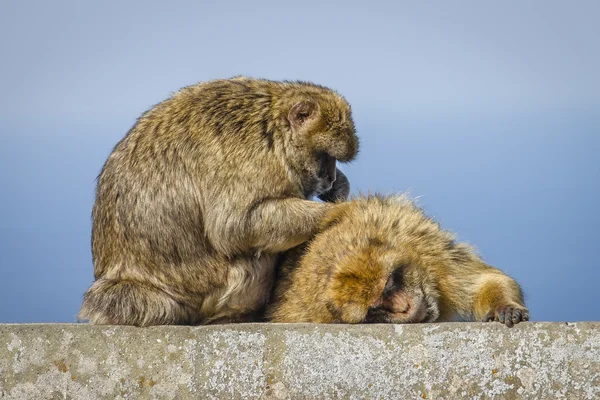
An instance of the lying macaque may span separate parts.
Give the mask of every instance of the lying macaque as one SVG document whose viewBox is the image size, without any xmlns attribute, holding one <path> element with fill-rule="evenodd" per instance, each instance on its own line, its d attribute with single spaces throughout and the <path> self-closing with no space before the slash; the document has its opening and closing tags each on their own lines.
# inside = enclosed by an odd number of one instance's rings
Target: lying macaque
<svg viewBox="0 0 600 400">
<path fill-rule="evenodd" d="M 451 233 L 441 229 L 438 223 L 426 216 L 407 196 L 370 196 L 337 204 L 321 223 L 320 230 L 310 241 L 285 253 L 279 269 L 272 298 L 267 308 L 267 319 L 273 322 L 353 323 L 412 323 L 457 320 L 497 321 L 509 326 L 529 319 L 529 312 L 524 303 L 522 290 L 516 281 L 501 271 L 484 263 L 471 247 L 463 243 L 457 243 Z"/>
</svg>

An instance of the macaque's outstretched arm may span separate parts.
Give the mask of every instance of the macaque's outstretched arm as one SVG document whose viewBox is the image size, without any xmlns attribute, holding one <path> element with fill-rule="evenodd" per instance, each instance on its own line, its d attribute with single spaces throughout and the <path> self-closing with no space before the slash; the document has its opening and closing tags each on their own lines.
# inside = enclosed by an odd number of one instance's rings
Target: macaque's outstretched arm
<svg viewBox="0 0 600 400">
<path fill-rule="evenodd" d="M 524 304 L 523 293 L 520 287 L 514 279 L 497 269 L 480 262 L 470 268 L 455 269 L 454 274 L 465 284 L 459 290 L 467 301 L 461 301 L 455 302 L 455 310 L 459 313 L 465 315 L 471 314 L 478 321 L 497 321 L 510 327 L 519 322 L 529 320 L 529 312 Z M 461 273 L 464 277 L 460 278 Z"/>
</svg>

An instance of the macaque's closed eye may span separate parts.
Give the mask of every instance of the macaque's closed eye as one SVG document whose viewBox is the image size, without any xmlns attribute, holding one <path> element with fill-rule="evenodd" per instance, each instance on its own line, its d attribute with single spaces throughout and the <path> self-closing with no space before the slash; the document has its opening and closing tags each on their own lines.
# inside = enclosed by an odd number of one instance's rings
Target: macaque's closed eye
<svg viewBox="0 0 600 400">
<path fill-rule="evenodd" d="M 384 298 L 389 297 L 398 291 L 402 290 L 404 283 L 404 266 L 400 266 L 395 268 L 388 278 L 388 279 L 384 288 L 383 296 Z"/>
</svg>

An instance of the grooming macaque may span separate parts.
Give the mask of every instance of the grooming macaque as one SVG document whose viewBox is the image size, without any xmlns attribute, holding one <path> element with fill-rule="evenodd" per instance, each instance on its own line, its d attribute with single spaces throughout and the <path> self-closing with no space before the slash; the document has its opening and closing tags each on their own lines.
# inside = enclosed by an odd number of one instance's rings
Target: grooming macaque
<svg viewBox="0 0 600 400">
<path fill-rule="evenodd" d="M 315 195 L 330 202 L 346 199 L 349 191 L 348 179 L 336 168 L 336 161 L 347 162 L 357 155 L 358 143 L 349 105 L 340 95 L 324 87 L 304 82 L 279 82 L 239 77 L 202 83 L 184 88 L 142 115 L 109 156 L 98 179 L 96 199 L 93 209 L 92 248 L 95 281 L 85 294 L 79 318 L 95 324 L 121 324 L 142 326 L 168 324 L 200 324 L 251 319 L 252 314 L 263 307 L 270 293 L 277 255 L 308 240 L 333 204 L 308 200 Z"/>
<path fill-rule="evenodd" d="M 274 322 L 356 323 L 410 323 L 454 320 L 456 316 L 483 321 L 498 321 L 509 326 L 529 319 L 529 313 L 524 304 L 522 292 L 516 281 L 497 269 L 485 264 L 468 245 L 455 242 L 453 235 L 442 229 L 405 196 L 378 197 L 372 196 L 338 204 L 323 220 L 318 234 L 310 241 L 285 253 L 275 284 L 273 297 L 267 309 L 267 318 Z"/>
</svg>

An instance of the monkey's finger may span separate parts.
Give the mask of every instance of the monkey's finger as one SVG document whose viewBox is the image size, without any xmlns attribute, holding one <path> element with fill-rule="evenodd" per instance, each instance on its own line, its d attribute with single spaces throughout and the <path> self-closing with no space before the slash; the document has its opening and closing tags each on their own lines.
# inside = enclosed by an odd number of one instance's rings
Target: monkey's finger
<svg viewBox="0 0 600 400">
<path fill-rule="evenodd" d="M 505 309 L 502 309 L 498 311 L 498 318 L 496 320 L 503 324 L 504 324 L 505 320 Z"/>
<path fill-rule="evenodd" d="M 520 309 L 514 309 L 512 313 L 512 322 L 515 324 L 521 321 L 522 321 L 522 313 Z"/>
<path fill-rule="evenodd" d="M 511 327 L 514 325 L 513 320 L 513 308 L 511 307 L 507 307 L 504 312 L 504 320 L 507 327 Z"/>
<path fill-rule="evenodd" d="M 525 321 L 529 321 L 530 315 L 529 317 L 529 312 L 526 308 L 525 310 L 523 310 L 522 316 L 522 320 Z"/>
</svg>

